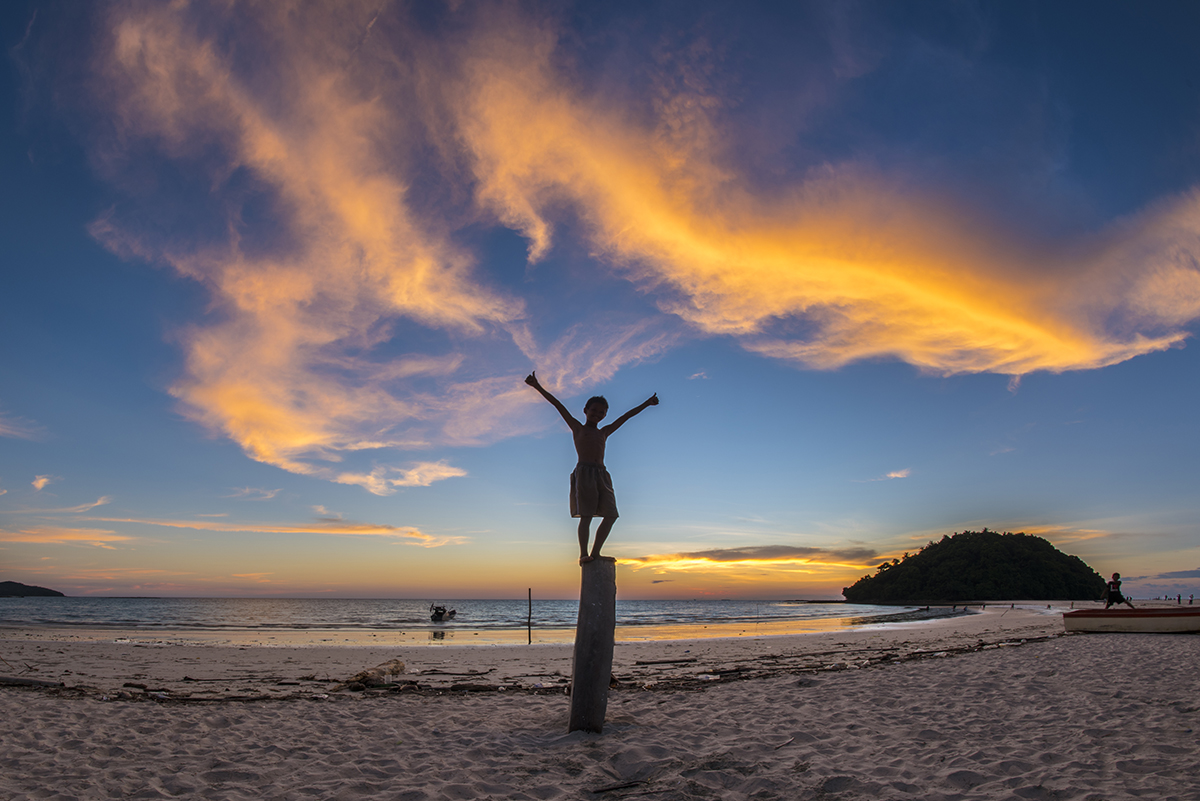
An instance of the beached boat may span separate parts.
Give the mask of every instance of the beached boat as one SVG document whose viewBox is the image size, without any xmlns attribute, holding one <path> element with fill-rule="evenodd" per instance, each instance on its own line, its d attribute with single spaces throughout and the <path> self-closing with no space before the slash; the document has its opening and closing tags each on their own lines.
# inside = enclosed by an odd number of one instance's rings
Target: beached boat
<svg viewBox="0 0 1200 801">
<path fill-rule="evenodd" d="M 1200 607 L 1152 608 L 1122 608 L 1078 610 L 1064 613 L 1063 617 L 1065 629 L 1069 631 L 1090 632 L 1182 633 L 1200 632 Z"/>
<path fill-rule="evenodd" d="M 448 611 L 445 606 L 435 605 L 431 604 L 430 608 L 431 620 L 435 622 L 442 622 L 445 620 L 454 620 L 457 611 L 452 609 Z"/>
</svg>

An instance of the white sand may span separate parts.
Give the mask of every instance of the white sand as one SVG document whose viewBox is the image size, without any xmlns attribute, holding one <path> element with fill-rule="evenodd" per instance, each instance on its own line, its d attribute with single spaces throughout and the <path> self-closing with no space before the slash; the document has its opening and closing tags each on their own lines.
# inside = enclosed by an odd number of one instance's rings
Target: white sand
<svg viewBox="0 0 1200 801">
<path fill-rule="evenodd" d="M 1061 617 L 1021 608 L 913 626 L 789 637 L 618 644 L 614 671 L 623 683 L 611 693 L 604 734 L 565 733 L 569 703 L 560 686 L 571 670 L 569 647 L 247 648 L 91 642 L 74 633 L 10 630 L 0 634 L 0 673 L 67 683 L 68 689 L 0 687 L 0 798 L 440 799 L 455 798 L 1067 799 L 1200 799 L 1200 680 L 1200 637 L 1188 635 L 1062 635 Z M 359 671 L 398 657 L 409 663 L 405 679 L 424 689 L 349 691 L 340 683 Z M 450 691 L 455 683 L 506 688 L 484 692 Z"/>
</svg>

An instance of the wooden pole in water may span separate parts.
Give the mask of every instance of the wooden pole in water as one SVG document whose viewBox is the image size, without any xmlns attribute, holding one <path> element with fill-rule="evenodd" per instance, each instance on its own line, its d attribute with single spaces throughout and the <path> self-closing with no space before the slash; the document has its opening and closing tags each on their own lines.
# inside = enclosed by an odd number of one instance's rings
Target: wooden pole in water
<svg viewBox="0 0 1200 801">
<path fill-rule="evenodd" d="M 612 557 L 599 557 L 581 565 L 582 581 L 575 643 L 569 731 L 579 730 L 600 733 L 604 724 L 612 666 L 615 632 L 616 563 Z"/>
<path fill-rule="evenodd" d="M 532 644 L 532 599 L 531 588 L 528 589 L 528 616 L 527 620 L 528 640 L 528 644 Z"/>
</svg>

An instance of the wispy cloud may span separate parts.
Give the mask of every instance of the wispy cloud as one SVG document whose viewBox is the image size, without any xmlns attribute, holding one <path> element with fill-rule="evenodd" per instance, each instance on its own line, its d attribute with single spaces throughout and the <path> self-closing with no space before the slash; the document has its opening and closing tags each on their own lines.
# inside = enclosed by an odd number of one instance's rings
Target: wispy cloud
<svg viewBox="0 0 1200 801">
<path fill-rule="evenodd" d="M 748 350 L 824 369 L 882 355 L 902 359 L 934 374 L 994 372 L 1016 376 L 1030 372 L 1096 368 L 1177 344 L 1187 335 L 1179 326 L 1200 314 L 1200 273 L 1194 266 L 1200 243 L 1200 193 L 1185 194 L 1095 239 L 1041 252 L 1029 242 L 1016 247 L 1000 232 L 939 200 L 854 167 L 833 167 L 784 192 L 760 192 L 725 167 L 724 155 L 735 145 L 720 124 L 721 100 L 695 81 L 673 95 L 663 86 L 655 120 L 645 125 L 608 100 L 576 91 L 555 60 L 559 46 L 552 28 L 516 18 L 491 20 L 471 44 L 459 106 L 462 135 L 475 156 L 482 198 L 529 238 L 534 259 L 549 250 L 555 218 L 567 204 L 586 218 L 596 249 L 633 279 L 660 290 L 660 306 L 706 332 L 736 336 Z M 787 335 L 789 321 L 804 321 L 804 336 Z"/>
<path fill-rule="evenodd" d="M 1033 524 L 1028 526 L 1020 526 L 1010 527 L 1011 530 L 1039 536 L 1049 539 L 1057 545 L 1061 545 L 1090 540 L 1101 539 L 1113 536 L 1113 530 L 1087 527 L 1082 524 Z"/>
<path fill-rule="evenodd" d="M 160 155 L 194 170 L 196 146 L 203 141 L 217 203 L 228 203 L 230 239 L 196 246 L 159 238 L 109 215 L 92 226 L 93 234 L 118 253 L 164 261 L 209 288 L 224 322 L 185 331 L 186 376 L 171 389 L 192 418 L 238 442 L 252 458 L 295 472 L 336 480 L 340 473 L 315 462 L 366 449 L 422 447 L 484 394 L 494 398 L 496 386 L 462 379 L 463 356 L 455 351 L 373 358 L 372 350 L 394 338 L 397 322 L 469 338 L 489 336 L 521 313 L 522 303 L 475 280 L 471 257 L 447 238 L 437 217 L 423 218 L 408 200 L 418 173 L 396 146 L 411 137 L 409 86 L 396 86 L 388 52 L 372 52 L 379 36 L 362 43 L 379 4 L 360 2 L 313 4 L 297 15 L 281 6 L 209 8 L 117 3 L 111 9 L 110 30 L 97 67 L 120 139 L 159 148 Z M 238 201 L 247 195 L 234 177 L 249 176 L 253 196 L 269 203 L 277 214 L 263 230 L 244 226 Z M 240 67 L 224 59 L 217 35 L 242 37 L 265 55 Z M 210 23 L 222 14 L 237 15 L 237 24 L 223 29 Z"/>
<path fill-rule="evenodd" d="M 522 431 L 521 410 L 536 401 L 519 382 L 530 360 L 545 372 L 548 386 L 572 389 L 611 378 L 623 366 L 656 357 L 689 336 L 730 336 L 750 352 L 824 370 L 866 359 L 895 358 L 937 375 L 991 372 L 1018 378 L 1030 372 L 1097 368 L 1180 344 L 1200 312 L 1200 192 L 1184 192 L 1094 235 L 1048 244 L 1031 241 L 928 190 L 855 164 L 831 162 L 786 186 L 761 187 L 733 167 L 741 142 L 722 114 L 732 103 L 684 50 L 655 60 L 635 98 L 610 89 L 592 90 L 571 71 L 570 37 L 558 38 L 554 23 L 509 4 L 456 5 L 454 35 L 414 34 L 404 8 L 365 0 L 333 3 L 204 5 L 113 2 L 92 72 L 113 136 L 94 145 L 96 160 L 119 185 L 134 160 L 167 163 L 200 189 L 192 197 L 141 199 L 94 222 L 92 233 L 118 254 L 165 263 L 206 287 L 214 303 L 209 320 L 179 332 L 185 353 L 184 375 L 171 389 L 190 418 L 238 443 L 250 457 L 292 472 L 357 485 L 379 494 L 450 477 L 423 469 L 339 465 L 361 452 L 486 443 Z M 527 238 L 531 262 L 543 261 L 561 240 L 613 279 L 628 281 L 657 308 L 634 319 L 543 332 L 528 319 L 530 302 L 485 269 L 462 242 L 481 224 L 507 226 Z M 178 206 L 189 209 L 166 225 L 138 223 Z M 233 59 L 245 47 L 262 58 Z"/>
<path fill-rule="evenodd" d="M 36 509 L 0 509 L 0 513 L 27 514 L 71 514 L 87 512 L 97 507 L 111 503 L 111 496 L 103 496 L 92 502 L 71 507 Z M 1 490 L 0 494 L 4 494 Z"/>
<path fill-rule="evenodd" d="M 252 500 L 269 500 L 274 499 L 281 489 L 269 489 L 246 487 L 232 489 L 232 493 L 224 497 Z"/>
<path fill-rule="evenodd" d="M 878 555 L 874 549 L 855 547 L 836 549 L 800 546 L 769 545 L 719 549 L 624 558 L 620 561 L 636 569 L 645 567 L 676 570 L 701 570 L 721 568 L 744 568 L 754 566 L 784 567 L 789 566 L 851 568 L 858 569 L 868 566 Z"/>
<path fill-rule="evenodd" d="M 366 474 L 344 473 L 337 476 L 334 480 L 338 483 L 362 486 L 375 495 L 386 495 L 394 493 L 398 487 L 421 487 L 428 486 L 437 481 L 467 475 L 466 471 L 441 461 L 419 463 L 409 469 L 381 466 Z"/>
<path fill-rule="evenodd" d="M 235 578 L 243 579 L 253 581 L 257 583 L 272 583 L 271 577 L 275 573 L 263 572 L 257 573 L 250 573 L 230 574 Z"/>
<path fill-rule="evenodd" d="M 906 469 L 895 470 L 878 477 L 864 480 L 858 480 L 858 483 L 869 482 L 887 481 L 891 480 L 907 478 L 911 476 L 911 469 L 905 468 Z"/>
<path fill-rule="evenodd" d="M 48 475 L 38 475 L 31 483 L 35 490 L 36 491 L 40 491 L 53 482 L 61 480 L 59 477 Z"/>
<path fill-rule="evenodd" d="M 0 412 L 0 437 L 6 437 L 22 439 L 37 439 L 41 432 L 40 428 L 33 422 L 13 417 Z"/>
<path fill-rule="evenodd" d="M 286 523 L 230 522 L 211 520 L 186 520 L 155 518 L 90 518 L 98 522 L 133 524 L 221 532 L 238 532 L 276 534 L 312 534 L 336 536 L 359 536 L 393 538 L 410 541 L 423 547 L 437 547 L 449 544 L 459 544 L 468 541 L 466 537 L 430 535 L 414 527 L 361 523 L 332 519 L 320 519 L 313 523 Z"/>
<path fill-rule="evenodd" d="M 85 544 L 103 548 L 113 549 L 112 543 L 130 542 L 135 537 L 119 534 L 111 530 L 84 528 L 72 528 L 48 525 L 44 526 L 23 527 L 12 530 L 0 530 L 0 542 L 41 544 Z"/>
</svg>

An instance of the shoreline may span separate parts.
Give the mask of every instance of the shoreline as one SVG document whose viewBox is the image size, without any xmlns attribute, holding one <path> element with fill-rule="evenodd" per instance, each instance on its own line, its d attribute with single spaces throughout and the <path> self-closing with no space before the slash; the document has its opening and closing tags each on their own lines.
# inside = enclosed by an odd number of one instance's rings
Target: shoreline
<svg viewBox="0 0 1200 801">
<path fill-rule="evenodd" d="M 195 627 L 52 624 L 35 625 L 0 621 L 0 640 L 38 638 L 67 642 L 111 642 L 171 644 L 193 646 L 278 647 L 365 647 L 542 645 L 574 643 L 574 626 L 526 626 L 473 628 L 468 621 L 457 621 L 440 627 L 392 628 L 213 628 Z M 755 621 L 697 623 L 616 625 L 616 643 L 661 641 L 796 636 L 854 630 L 883 625 L 891 627 L 980 613 L 985 604 L 974 604 L 975 608 L 942 605 L 889 614 L 782 620 L 768 617 Z M 1045 602 L 1016 602 L 1013 606 L 1041 611 Z M 1066 608 L 1060 602 L 1051 611 L 1056 614 Z"/>
<path fill-rule="evenodd" d="M 650 797 L 686 801 L 716 798 L 961 801 L 1191 799 L 1200 797 L 1200 672 L 1200 635 L 1065 633 L 1059 611 L 1015 607 L 932 621 L 884 624 L 838 632 L 617 643 L 603 734 L 567 733 L 572 647 L 566 644 L 276 647 L 56 640 L 43 631 L 0 631 L 0 670 L 62 683 L 62 687 L 0 686 L 0 714 L 13 723 L 0 731 L 0 796 L 18 801 L 46 798 L 351 798 L 378 801 L 483 798 L 553 801 Z M 373 667 L 389 686 L 352 690 L 349 679 Z"/>
<path fill-rule="evenodd" d="M 0 629 L 0 676 L 63 683 L 62 692 L 126 700 L 153 695 L 160 701 L 294 698 L 344 693 L 355 674 L 400 659 L 405 672 L 393 675 L 387 689 L 367 692 L 445 692 L 470 683 L 472 692 L 563 691 L 570 679 L 573 650 L 571 640 L 532 643 L 460 641 L 418 642 L 369 635 L 337 642 L 284 641 L 262 633 L 230 640 L 226 631 L 206 639 L 193 632 L 138 633 L 35 629 Z M 612 669 L 619 686 L 639 690 L 676 688 L 789 673 L 848 669 L 997 647 L 1064 635 L 1060 609 L 1015 605 L 948 617 L 792 633 L 738 631 L 734 626 L 705 637 L 617 638 Z M 687 627 L 664 627 L 660 634 L 684 634 Z"/>
</svg>

